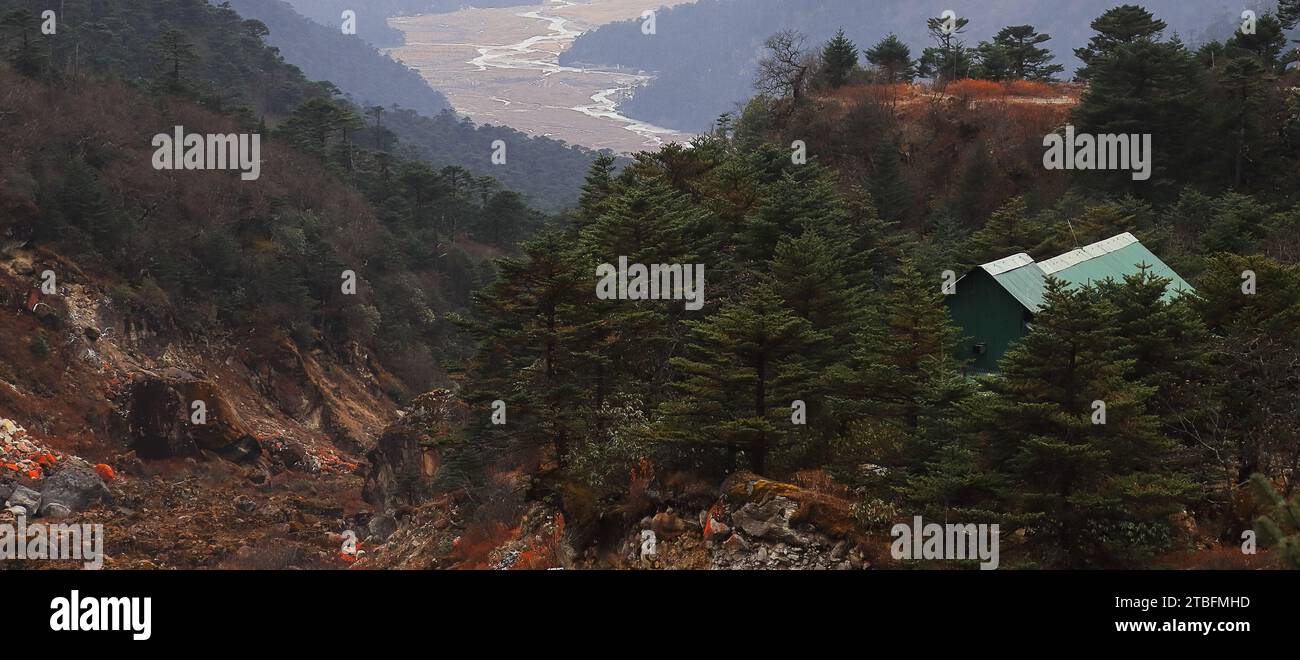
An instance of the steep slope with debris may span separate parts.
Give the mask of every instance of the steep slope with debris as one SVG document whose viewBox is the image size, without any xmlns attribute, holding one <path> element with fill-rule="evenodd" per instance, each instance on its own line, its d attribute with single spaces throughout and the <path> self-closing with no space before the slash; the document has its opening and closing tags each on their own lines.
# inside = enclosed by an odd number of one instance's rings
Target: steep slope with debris
<svg viewBox="0 0 1300 660">
<path fill-rule="evenodd" d="M 459 438 L 467 410 L 448 390 L 435 390 L 416 399 L 399 421 L 387 428 L 370 454 L 364 496 L 376 509 L 354 569 L 775 569 L 842 570 L 863 569 L 890 560 L 879 551 L 888 547 L 887 537 L 870 533 L 856 517 L 850 495 L 821 472 L 796 475 L 798 484 L 772 481 L 747 472 L 735 473 L 717 486 L 681 473 L 659 474 L 646 462 L 631 477 L 631 496 L 615 508 L 603 508 L 573 485 L 548 493 L 544 474 L 517 469 L 504 455 L 485 469 L 484 480 L 499 485 L 488 498 L 472 489 L 439 487 L 442 472 L 457 453 L 469 449 Z"/>
<path fill-rule="evenodd" d="M 379 385 L 386 374 L 360 351 L 344 358 L 322 352 L 303 353 L 290 342 L 232 337 L 187 338 L 158 332 L 114 303 L 111 284 L 81 270 L 54 252 L 9 246 L 0 257 L 0 393 L 0 499 L 9 505 L 0 517 L 37 516 L 105 524 L 107 567 L 346 567 L 330 537 L 369 521 L 360 497 L 362 453 L 395 414 L 395 406 Z M 42 293 L 42 274 L 48 270 L 63 273 L 52 293 Z M 205 423 L 195 424 L 193 403 L 203 402 Z"/>
</svg>

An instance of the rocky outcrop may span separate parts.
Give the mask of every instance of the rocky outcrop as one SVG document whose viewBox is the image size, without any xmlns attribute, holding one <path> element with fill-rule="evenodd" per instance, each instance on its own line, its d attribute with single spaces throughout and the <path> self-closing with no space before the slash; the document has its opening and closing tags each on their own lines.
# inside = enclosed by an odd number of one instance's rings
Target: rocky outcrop
<svg viewBox="0 0 1300 660">
<path fill-rule="evenodd" d="M 398 502 L 415 503 L 423 499 L 442 465 L 442 447 L 451 440 L 465 424 L 469 410 L 449 389 L 435 389 L 414 399 L 399 419 L 387 428 L 367 455 L 369 466 L 363 490 L 364 499 L 383 512 L 389 510 Z"/>
<path fill-rule="evenodd" d="M 129 429 L 131 446 L 141 458 L 161 458 L 181 456 L 199 456 L 205 449 L 232 461 L 255 459 L 261 454 L 261 445 L 215 384 L 195 378 L 176 369 L 165 374 L 143 374 L 133 382 L 129 396 Z M 194 423 L 196 407 L 203 410 L 202 423 Z"/>
<path fill-rule="evenodd" d="M 871 565 L 859 524 L 852 518 L 850 502 L 837 496 L 743 472 L 732 475 L 722 485 L 715 503 L 698 513 L 698 523 L 687 515 L 684 519 L 670 509 L 643 518 L 639 526 L 627 533 L 618 549 L 615 566 L 626 568 L 695 568 L 756 570 L 769 569 L 835 570 L 863 569 Z"/>
</svg>

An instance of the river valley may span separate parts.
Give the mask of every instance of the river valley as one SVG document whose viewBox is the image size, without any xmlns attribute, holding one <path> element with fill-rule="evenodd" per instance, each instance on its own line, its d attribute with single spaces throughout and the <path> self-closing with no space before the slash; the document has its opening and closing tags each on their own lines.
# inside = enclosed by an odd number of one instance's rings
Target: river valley
<svg viewBox="0 0 1300 660">
<path fill-rule="evenodd" d="M 581 68 L 558 65 L 558 56 L 580 33 L 610 22 L 639 18 L 648 6 L 646 0 L 552 0 L 534 5 L 499 8 L 471 8 L 449 13 L 391 18 L 389 24 L 405 33 L 406 45 L 387 51 L 395 58 L 421 73 L 430 84 L 448 97 L 458 113 L 479 122 L 507 125 L 532 135 L 545 136 L 588 147 L 626 153 L 656 148 L 665 143 L 687 141 L 691 136 L 630 118 L 618 113 L 617 102 L 650 78 L 645 72 L 610 69 Z M 658 6 L 681 4 L 691 0 L 659 0 Z"/>
</svg>

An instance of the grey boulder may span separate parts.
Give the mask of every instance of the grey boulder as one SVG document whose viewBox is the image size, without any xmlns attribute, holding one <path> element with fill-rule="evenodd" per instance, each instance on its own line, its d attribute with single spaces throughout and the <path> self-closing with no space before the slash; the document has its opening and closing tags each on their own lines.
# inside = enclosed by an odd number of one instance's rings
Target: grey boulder
<svg viewBox="0 0 1300 660">
<path fill-rule="evenodd" d="M 37 511 L 42 500 L 42 494 L 25 486 L 17 485 L 7 499 L 6 506 L 11 507 L 20 507 L 29 512 Z"/>
<path fill-rule="evenodd" d="M 63 464 L 59 470 L 44 480 L 41 493 L 41 500 L 44 507 L 54 504 L 62 505 L 72 512 L 84 510 L 95 504 L 102 502 L 111 502 L 112 496 L 99 474 L 87 463 L 80 461 L 70 461 Z M 45 507 L 40 512 L 45 513 Z"/>
</svg>

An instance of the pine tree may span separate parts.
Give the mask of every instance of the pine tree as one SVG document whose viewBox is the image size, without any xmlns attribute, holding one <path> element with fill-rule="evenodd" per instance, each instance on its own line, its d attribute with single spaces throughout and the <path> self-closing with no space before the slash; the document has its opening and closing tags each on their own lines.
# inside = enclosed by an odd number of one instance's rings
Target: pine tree
<svg viewBox="0 0 1300 660">
<path fill-rule="evenodd" d="M 777 244 L 784 236 L 797 235 L 809 230 L 825 232 L 845 224 L 847 215 L 843 200 L 837 191 L 837 173 L 812 162 L 786 171 L 776 181 L 764 188 L 763 207 L 744 221 L 741 238 L 744 256 L 755 261 L 764 261 L 770 258 Z"/>
<path fill-rule="evenodd" d="M 1293 480 L 1299 475 L 1293 456 L 1300 437 L 1300 422 L 1295 413 L 1294 374 L 1300 366 L 1300 269 L 1262 256 L 1218 255 L 1207 260 L 1207 266 L 1198 283 L 1196 306 L 1212 335 L 1211 365 L 1215 378 L 1207 383 L 1209 391 L 1187 415 L 1189 431 L 1197 434 L 1198 445 L 1207 448 L 1207 458 L 1220 466 L 1224 473 L 1218 481 L 1233 486 L 1244 484 L 1255 472 Z M 1248 275 L 1255 288 L 1252 294 L 1245 293 Z"/>
<path fill-rule="evenodd" d="M 1277 164 L 1267 158 L 1276 143 L 1272 125 L 1266 124 L 1270 104 L 1275 98 L 1273 94 L 1276 76 L 1266 64 L 1254 56 L 1241 56 L 1228 59 L 1218 76 L 1211 96 L 1216 102 L 1208 112 L 1210 122 L 1220 127 L 1212 135 L 1219 136 L 1216 142 L 1228 142 L 1218 151 L 1231 155 L 1231 163 L 1223 163 L 1224 169 L 1230 168 L 1230 172 L 1220 170 L 1217 179 L 1229 182 L 1235 190 L 1253 182 L 1259 177 L 1267 175 Z"/>
<path fill-rule="evenodd" d="M 1114 330 L 1121 339 L 1124 355 L 1134 363 L 1128 378 L 1153 390 L 1147 402 L 1147 411 L 1158 419 L 1161 432 L 1188 447 L 1199 447 L 1197 425 L 1208 422 L 1218 411 L 1211 356 L 1211 336 L 1193 305 L 1192 293 L 1188 292 L 1175 297 L 1168 293 L 1169 280 L 1155 275 L 1144 264 L 1139 273 L 1125 276 L 1121 281 L 1107 280 L 1099 285 L 1102 296 L 1114 307 Z M 1205 468 L 1205 461 L 1193 466 L 1198 484 L 1221 480 L 1221 473 Z"/>
<path fill-rule="evenodd" d="M 1300 0 L 1279 0 L 1277 16 L 1283 28 L 1287 31 L 1295 28 L 1300 21 Z"/>
<path fill-rule="evenodd" d="M 6 58 L 17 72 L 30 77 L 37 77 L 41 72 L 41 61 L 38 38 L 40 32 L 36 16 L 30 11 L 23 9 L 16 9 L 6 12 L 0 19 L 0 29 L 7 47 Z"/>
<path fill-rule="evenodd" d="M 1091 76 L 1094 63 L 1103 63 L 1119 55 L 1123 48 L 1141 42 L 1154 42 L 1167 26 L 1166 22 L 1156 19 L 1147 9 L 1133 5 L 1123 5 L 1109 10 L 1091 22 L 1090 27 L 1098 33 L 1091 37 L 1087 46 L 1075 49 L 1075 56 L 1085 64 L 1074 74 L 1077 79 L 1086 80 Z"/>
<path fill-rule="evenodd" d="M 974 61 L 971 51 L 959 37 L 969 23 L 969 19 L 962 17 L 955 19 L 950 28 L 946 20 L 940 17 L 927 18 L 927 31 L 938 46 L 925 48 L 919 61 L 918 72 L 921 76 L 931 78 L 940 83 L 969 77 Z"/>
<path fill-rule="evenodd" d="M 835 35 L 823 48 L 821 75 L 828 86 L 832 89 L 837 89 L 848 82 L 849 77 L 858 66 L 857 46 L 845 36 L 842 28 L 837 31 Z"/>
<path fill-rule="evenodd" d="M 987 42 L 980 42 L 975 51 L 975 56 L 977 60 L 972 77 L 979 79 L 997 81 L 1003 81 L 1015 78 L 1012 62 L 1008 50 L 1000 45 Z"/>
<path fill-rule="evenodd" d="M 182 31 L 168 25 L 150 46 L 160 63 L 161 87 L 169 93 L 182 93 L 189 89 L 186 78 L 189 66 L 199 61 L 196 50 Z"/>
<path fill-rule="evenodd" d="M 1168 516 L 1179 510 L 1191 490 L 1191 483 L 1175 468 L 1176 446 L 1159 431 L 1158 420 L 1146 410 L 1154 389 L 1128 379 L 1134 361 L 1124 358 L 1123 342 L 1114 332 L 1114 311 L 1094 288 L 1071 289 L 1049 277 L 1042 307 L 1035 317 L 1030 332 L 1002 358 L 1002 375 L 982 381 L 991 394 L 973 409 L 975 428 L 980 429 L 985 454 L 982 461 L 997 474 L 999 506 L 1009 519 L 1031 526 L 1033 540 L 1046 540 L 1051 564 L 1074 567 L 1127 565 L 1168 547 L 1170 535 Z M 1105 404 L 1100 414 L 1096 402 Z"/>
<path fill-rule="evenodd" d="M 313 98 L 299 105 L 285 123 L 283 130 L 291 137 L 298 146 L 323 159 L 328 156 L 331 143 L 336 137 L 342 141 L 345 130 L 355 130 L 360 124 L 360 120 L 351 109 L 332 100 L 321 98 Z M 431 175 L 433 170 L 426 165 L 422 165 Z"/>
<path fill-rule="evenodd" d="M 912 215 L 912 195 L 902 171 L 902 159 L 899 146 L 894 142 L 880 142 L 873 150 L 871 156 L 872 169 L 869 181 L 869 190 L 876 204 L 881 217 L 891 223 L 902 223 Z"/>
<path fill-rule="evenodd" d="M 576 220 L 580 228 L 595 221 L 602 214 L 604 201 L 613 193 L 615 186 L 613 175 L 616 160 L 608 154 L 601 154 L 592 162 L 582 188 L 582 192 L 579 198 Z"/>
<path fill-rule="evenodd" d="M 908 470 L 919 470 L 937 450 L 939 436 L 932 432 L 948 423 L 955 412 L 955 405 L 968 391 L 955 359 L 958 334 L 944 306 L 939 276 L 926 276 L 908 259 L 903 259 L 889 282 L 889 288 L 856 338 L 852 356 L 840 366 L 833 368 L 834 390 L 843 393 L 833 399 L 833 405 L 845 419 L 879 419 L 895 425 L 907 443 L 904 459 Z"/>
<path fill-rule="evenodd" d="M 789 309 L 810 322 L 813 329 L 826 335 L 832 340 L 832 350 L 845 347 L 857 323 L 858 301 L 861 291 L 852 284 L 848 268 L 848 257 L 843 243 L 833 241 L 814 230 L 809 230 L 800 235 L 787 237 L 779 241 L 767 272 L 772 275 L 775 291 Z"/>
<path fill-rule="evenodd" d="M 1266 540 L 1273 544 L 1284 565 L 1294 569 L 1300 569 L 1300 497 L 1288 500 L 1276 490 L 1270 482 L 1261 474 L 1254 474 L 1250 480 L 1259 499 L 1263 500 L 1269 509 L 1269 513 L 1258 517 L 1257 524 Z"/>
<path fill-rule="evenodd" d="M 1154 274 L 1147 264 L 1140 264 L 1138 273 L 1124 276 L 1121 281 L 1107 280 L 1099 284 L 1102 295 L 1115 307 L 1115 331 L 1124 341 L 1126 355 L 1134 361 L 1131 377 L 1155 390 L 1152 413 L 1159 415 L 1181 408 L 1177 395 L 1180 387 L 1208 376 L 1208 330 L 1192 306 L 1190 292 L 1175 297 L 1169 291 L 1170 280 Z"/>
<path fill-rule="evenodd" d="M 581 377 L 585 364 L 578 355 L 586 345 L 592 313 L 594 275 L 584 269 L 571 241 L 555 230 L 545 231 L 523 245 L 521 257 L 500 260 L 500 277 L 475 299 L 485 324 L 468 326 L 482 342 L 470 368 L 471 382 L 464 398 L 480 416 L 471 427 L 471 439 L 488 447 L 547 447 L 557 466 L 565 466 L 571 449 L 581 441 L 582 415 L 587 398 Z M 506 402 L 507 424 L 499 426 L 487 423 L 493 400 Z"/>
<path fill-rule="evenodd" d="M 993 41 L 993 45 L 1002 52 L 1008 67 L 1007 76 L 1014 79 L 1044 81 L 1053 79 L 1055 75 L 1064 71 L 1064 66 L 1050 63 L 1055 58 L 1050 49 L 1038 47 L 1051 39 L 1050 35 L 1037 32 L 1032 25 L 1008 26 L 998 32 Z"/>
<path fill-rule="evenodd" d="M 1098 32 L 1087 47 L 1075 52 L 1086 63 L 1080 74 L 1090 82 L 1072 116 L 1078 131 L 1094 134 L 1151 134 L 1151 154 L 1147 154 L 1153 171 L 1149 181 L 1135 182 L 1128 171 L 1099 173 L 1095 175 L 1099 183 L 1149 197 L 1159 188 L 1150 184 L 1172 178 L 1176 180 L 1199 166 L 1197 152 L 1202 144 L 1198 136 L 1208 133 L 1203 124 L 1204 77 L 1193 56 L 1179 40 L 1158 41 L 1164 23 L 1139 8 L 1124 6 L 1109 11 L 1092 24 Z"/>
<path fill-rule="evenodd" d="M 626 257 L 629 264 L 680 264 L 687 269 L 698 263 L 706 263 L 706 299 L 725 288 L 725 272 L 702 259 L 710 253 L 695 238 L 710 225 L 708 214 L 693 204 L 689 197 L 657 178 L 637 177 L 617 188 L 597 204 L 599 215 L 594 222 L 583 227 L 577 237 L 577 246 L 591 270 L 601 263 L 616 265 L 620 257 Z M 601 316 L 596 328 L 601 334 L 600 349 L 586 356 L 599 371 L 595 397 L 601 401 L 620 384 L 630 382 L 645 385 L 637 393 L 649 407 L 655 406 L 665 395 L 663 390 L 670 373 L 667 365 L 668 357 L 680 348 L 682 319 L 700 313 L 685 310 L 685 301 L 679 300 L 613 300 L 595 302 Z"/>
<path fill-rule="evenodd" d="M 968 244 L 970 253 L 974 258 L 973 263 L 982 264 L 1022 252 L 1040 256 L 1050 252 L 1051 230 L 1038 215 L 1030 215 L 1025 197 L 1019 196 L 1010 200 L 991 215 L 985 225 L 972 235 Z"/>
<path fill-rule="evenodd" d="M 1244 33 L 1239 29 L 1224 45 L 1224 54 L 1230 57 L 1243 56 L 1250 56 L 1269 69 L 1276 70 L 1283 68 L 1288 63 L 1283 61 L 1282 53 L 1287 43 L 1286 30 L 1278 18 L 1270 13 L 1258 17 L 1255 23 L 1255 29 L 1251 34 Z"/>
<path fill-rule="evenodd" d="M 813 329 L 828 340 L 803 356 L 818 376 L 806 386 L 800 397 L 805 403 L 809 430 L 816 446 L 809 447 L 811 462 L 819 463 L 829 459 L 833 437 L 841 429 L 834 413 L 827 408 L 828 396 L 834 386 L 828 372 L 847 358 L 852 348 L 854 334 L 861 325 L 867 296 L 862 287 L 853 283 L 856 278 L 852 268 L 858 263 L 852 258 L 853 236 L 848 228 L 828 235 L 810 229 L 798 236 L 785 237 L 777 246 L 770 264 L 765 270 L 771 277 L 772 287 L 788 309 L 809 322 Z"/>
<path fill-rule="evenodd" d="M 864 51 L 865 58 L 875 68 L 877 82 L 888 84 L 903 83 L 910 83 L 916 75 L 916 63 L 911 57 L 910 48 L 895 35 L 891 33 L 879 41 L 871 48 Z"/>
<path fill-rule="evenodd" d="M 792 401 L 806 398 L 816 376 L 802 357 L 825 341 L 825 337 L 813 330 L 810 323 L 786 308 L 767 281 L 754 286 L 706 320 L 686 322 L 690 332 L 687 356 L 673 358 L 670 363 L 682 376 L 674 385 L 676 396 L 661 408 L 669 424 L 668 436 L 685 446 L 699 448 L 723 448 L 734 454 L 743 450 L 753 472 L 764 475 L 770 466 L 768 455 L 795 431 L 789 417 Z"/>
</svg>

